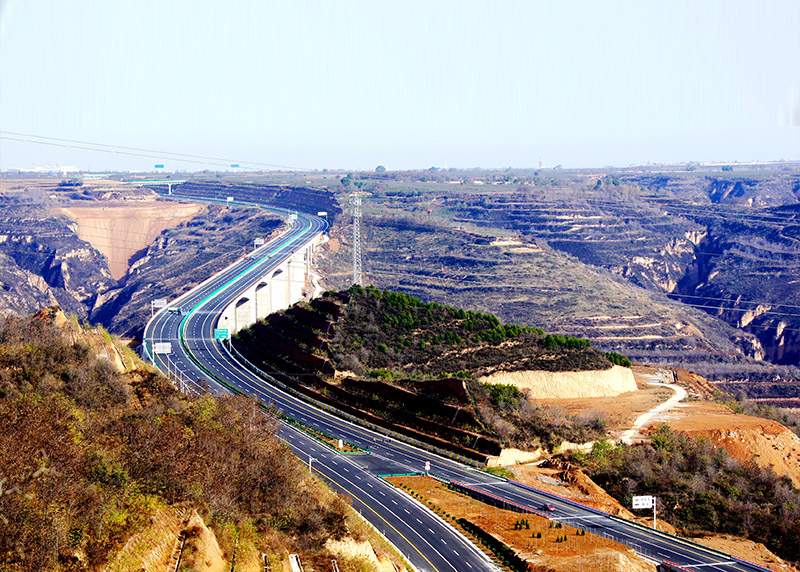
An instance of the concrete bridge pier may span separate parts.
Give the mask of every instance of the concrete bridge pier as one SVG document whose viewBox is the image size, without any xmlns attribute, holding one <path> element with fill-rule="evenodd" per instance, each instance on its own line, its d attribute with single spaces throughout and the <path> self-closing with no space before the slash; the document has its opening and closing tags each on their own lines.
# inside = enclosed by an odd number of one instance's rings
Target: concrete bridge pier
<svg viewBox="0 0 800 572">
<path fill-rule="evenodd" d="M 242 293 L 224 309 L 216 327 L 228 329 L 231 335 L 276 311 L 287 308 L 295 302 L 302 300 L 307 277 L 310 273 L 313 259 L 313 243 L 300 248 L 278 266 L 268 272 Z"/>
</svg>

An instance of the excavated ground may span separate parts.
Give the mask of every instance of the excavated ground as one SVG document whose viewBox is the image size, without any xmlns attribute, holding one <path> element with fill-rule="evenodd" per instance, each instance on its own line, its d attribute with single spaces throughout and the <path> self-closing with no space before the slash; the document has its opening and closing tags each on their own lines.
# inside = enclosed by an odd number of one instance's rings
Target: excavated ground
<svg viewBox="0 0 800 572">
<path fill-rule="evenodd" d="M 753 460 L 762 467 L 771 467 L 779 475 L 787 475 L 796 486 L 800 486 L 800 438 L 777 422 L 761 418 L 734 413 L 724 405 L 702 400 L 712 391 L 709 385 L 702 377 L 681 370 L 677 376 L 679 385 L 685 389 L 693 401 L 679 403 L 655 416 L 642 430 L 644 434 L 663 423 L 668 423 L 673 429 L 688 434 L 710 438 L 741 460 Z M 601 412 L 607 421 L 610 434 L 615 435 L 630 427 L 636 417 L 661 403 L 673 395 L 672 390 L 659 383 L 674 381 L 670 371 L 657 368 L 634 367 L 640 391 L 626 393 L 615 398 L 597 399 L 538 400 L 551 407 L 561 407 L 575 415 Z M 518 480 L 536 487 L 571 499 L 586 505 L 651 526 L 653 522 L 649 516 L 634 515 L 578 469 L 563 462 L 559 463 L 550 462 L 548 467 L 532 465 L 514 465 L 513 470 Z M 759 564 L 774 570 L 796 572 L 796 568 L 787 564 L 760 544 L 725 535 L 708 535 L 693 540 L 699 543 Z M 675 528 L 660 520 L 658 528 L 674 534 Z"/>
<path fill-rule="evenodd" d="M 135 262 L 136 255 L 145 249 L 166 229 L 175 227 L 193 218 L 207 207 L 197 203 L 180 203 L 176 201 L 136 200 L 126 201 L 104 202 L 102 207 L 77 205 L 59 209 L 59 212 L 64 214 L 77 223 L 76 231 L 80 239 L 88 242 L 106 257 L 111 275 L 119 281 L 126 275 L 132 262 Z"/>
<path fill-rule="evenodd" d="M 800 438 L 785 427 L 774 421 L 756 417 L 734 413 L 724 405 L 705 402 L 685 403 L 659 417 L 649 426 L 652 428 L 659 423 L 667 422 L 673 429 L 690 435 L 707 437 L 726 449 L 735 457 L 743 461 L 754 460 L 760 467 L 770 467 L 780 476 L 788 476 L 796 487 L 800 488 Z"/>
</svg>

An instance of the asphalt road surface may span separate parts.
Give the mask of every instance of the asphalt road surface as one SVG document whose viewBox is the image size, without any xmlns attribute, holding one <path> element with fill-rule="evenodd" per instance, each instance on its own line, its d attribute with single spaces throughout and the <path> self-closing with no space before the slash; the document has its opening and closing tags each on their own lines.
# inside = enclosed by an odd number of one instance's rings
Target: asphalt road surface
<svg viewBox="0 0 800 572">
<path fill-rule="evenodd" d="M 274 269 L 287 257 L 326 230 L 325 219 L 299 213 L 286 232 L 230 266 L 162 309 L 146 326 L 144 340 L 146 353 L 162 371 L 171 373 L 185 391 L 221 394 L 234 390 L 253 397 L 287 416 L 366 450 L 368 454 L 342 455 L 287 423 L 282 423 L 278 433 L 299 457 L 335 490 L 351 498 L 353 507 L 403 553 L 416 569 L 428 572 L 497 570 L 496 566 L 459 533 L 421 504 L 384 481 L 379 475 L 420 472 L 430 463 L 430 474 L 439 478 L 460 483 L 497 498 L 540 513 L 549 518 L 614 540 L 635 549 L 637 553 L 654 561 L 668 560 L 694 571 L 749 572 L 766 569 L 727 556 L 525 485 L 495 476 L 346 421 L 284 392 L 237 361 L 214 335 L 219 315 L 226 306 L 250 286 Z M 156 342 L 170 342 L 171 353 L 153 353 Z M 544 505 L 551 505 L 555 510 L 541 511 Z"/>
</svg>

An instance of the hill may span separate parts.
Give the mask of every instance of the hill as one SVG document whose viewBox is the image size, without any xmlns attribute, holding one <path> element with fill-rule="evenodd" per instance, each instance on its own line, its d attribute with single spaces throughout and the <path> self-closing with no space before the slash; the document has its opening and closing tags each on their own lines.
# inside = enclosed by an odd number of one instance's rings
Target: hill
<svg viewBox="0 0 800 572">
<path fill-rule="evenodd" d="M 555 414 L 536 405 L 527 398 L 529 393 L 511 384 L 488 383 L 492 375 L 502 372 L 610 372 L 614 363 L 630 363 L 620 355 L 597 352 L 585 339 L 545 334 L 542 330 L 502 323 L 494 316 L 421 301 L 411 296 L 370 287 L 353 286 L 349 291 L 331 293 L 275 314 L 238 333 L 231 342 L 238 352 L 292 389 L 365 420 L 405 433 L 429 444 L 481 461 L 488 456 L 498 455 L 503 445 L 525 448 L 552 447 L 564 440 L 586 440 L 600 434 L 603 422 L 589 417 L 579 419 Z M 583 382 L 592 383 L 590 375 Z"/>
<path fill-rule="evenodd" d="M 389 174 L 354 174 L 339 187 L 342 203 L 353 185 L 370 193 L 363 198 L 362 243 L 365 278 L 380 287 L 401 291 L 424 299 L 490 313 L 509 323 L 541 325 L 554 332 L 590 339 L 596 347 L 625 354 L 635 361 L 697 370 L 716 384 L 742 380 L 749 397 L 788 407 L 797 406 L 796 304 L 796 214 L 800 179 L 793 165 L 723 171 L 718 168 L 679 172 L 665 167 L 595 170 L 420 171 Z M 320 265 L 330 287 L 343 287 L 350 281 L 351 228 L 346 224 L 334 229 Z"/>
<path fill-rule="evenodd" d="M 146 562 L 163 570 L 182 530 L 189 535 L 187 543 L 197 560 L 218 544 L 208 556 L 227 569 L 236 550 L 237 567 L 257 571 L 262 551 L 278 566 L 286 549 L 330 560 L 327 541 L 365 538 L 351 531 L 353 520 L 345 503 L 308 474 L 286 446 L 276 439 L 274 421 L 252 401 L 241 397 L 188 397 L 177 392 L 166 379 L 139 364 L 125 374 L 85 343 L 81 327 L 53 311 L 32 318 L 6 317 L 0 321 L 0 477 L 3 486 L 0 498 L 0 567 L 4 570 L 99 570 L 113 562 L 113 569 L 124 572 L 142 569 Z M 341 570 L 355 570 L 355 559 L 348 565 L 341 559 Z"/>
</svg>

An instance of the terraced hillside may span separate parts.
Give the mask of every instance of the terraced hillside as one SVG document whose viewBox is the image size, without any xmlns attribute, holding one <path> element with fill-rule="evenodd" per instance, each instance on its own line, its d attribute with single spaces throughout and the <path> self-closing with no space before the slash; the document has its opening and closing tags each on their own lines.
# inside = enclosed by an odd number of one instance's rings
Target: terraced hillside
<svg viewBox="0 0 800 572">
<path fill-rule="evenodd" d="M 391 287 L 424 299 L 495 314 L 503 320 L 523 325 L 541 325 L 551 331 L 587 337 L 603 349 L 618 351 L 637 359 L 650 361 L 677 355 L 702 361 L 724 355 L 736 358 L 760 354 L 761 349 L 753 336 L 740 332 L 704 313 L 637 286 L 600 268 L 588 266 L 576 258 L 553 249 L 547 244 L 503 230 L 490 229 L 459 230 L 438 222 L 418 223 L 407 217 L 365 216 L 362 230 L 366 281 L 381 287 Z M 348 227 L 334 234 L 321 261 L 322 272 L 329 284 L 336 286 L 347 285 L 352 279 L 348 266 L 351 256 Z"/>
<path fill-rule="evenodd" d="M 582 339 L 548 335 L 538 329 L 500 323 L 495 316 L 424 302 L 404 294 L 354 286 L 348 291 L 327 294 L 308 303 L 299 303 L 237 333 L 232 343 L 246 358 L 288 386 L 355 416 L 471 458 L 483 460 L 487 455 L 499 455 L 503 442 L 517 446 L 555 445 L 566 439 L 584 439 L 602 434 L 602 424 L 592 419 L 563 418 L 556 421 L 551 414 L 527 402 L 525 395 L 514 386 L 482 384 L 478 378 L 499 371 L 578 371 L 611 369 L 613 363 L 628 363 L 622 356 L 601 354 Z M 526 403 L 522 411 L 516 405 Z"/>
<path fill-rule="evenodd" d="M 717 380 L 755 379 L 778 382 L 765 398 L 797 397 L 783 381 L 800 378 L 794 366 L 800 359 L 796 335 L 800 327 L 797 308 L 796 205 L 797 199 L 800 177 L 790 169 L 738 174 L 680 173 L 659 174 L 543 171 L 527 176 L 512 172 L 504 181 L 495 173 L 472 173 L 472 178 L 462 177 L 458 185 L 397 180 L 364 183 L 372 194 L 364 199 L 364 267 L 368 282 L 410 293 L 426 299 L 487 311 L 518 324 L 538 324 L 566 334 L 585 336 L 604 349 L 615 349 L 638 360 L 689 367 Z M 323 262 L 324 274 L 335 287 L 348 283 L 349 227 L 336 229 Z"/>
</svg>

